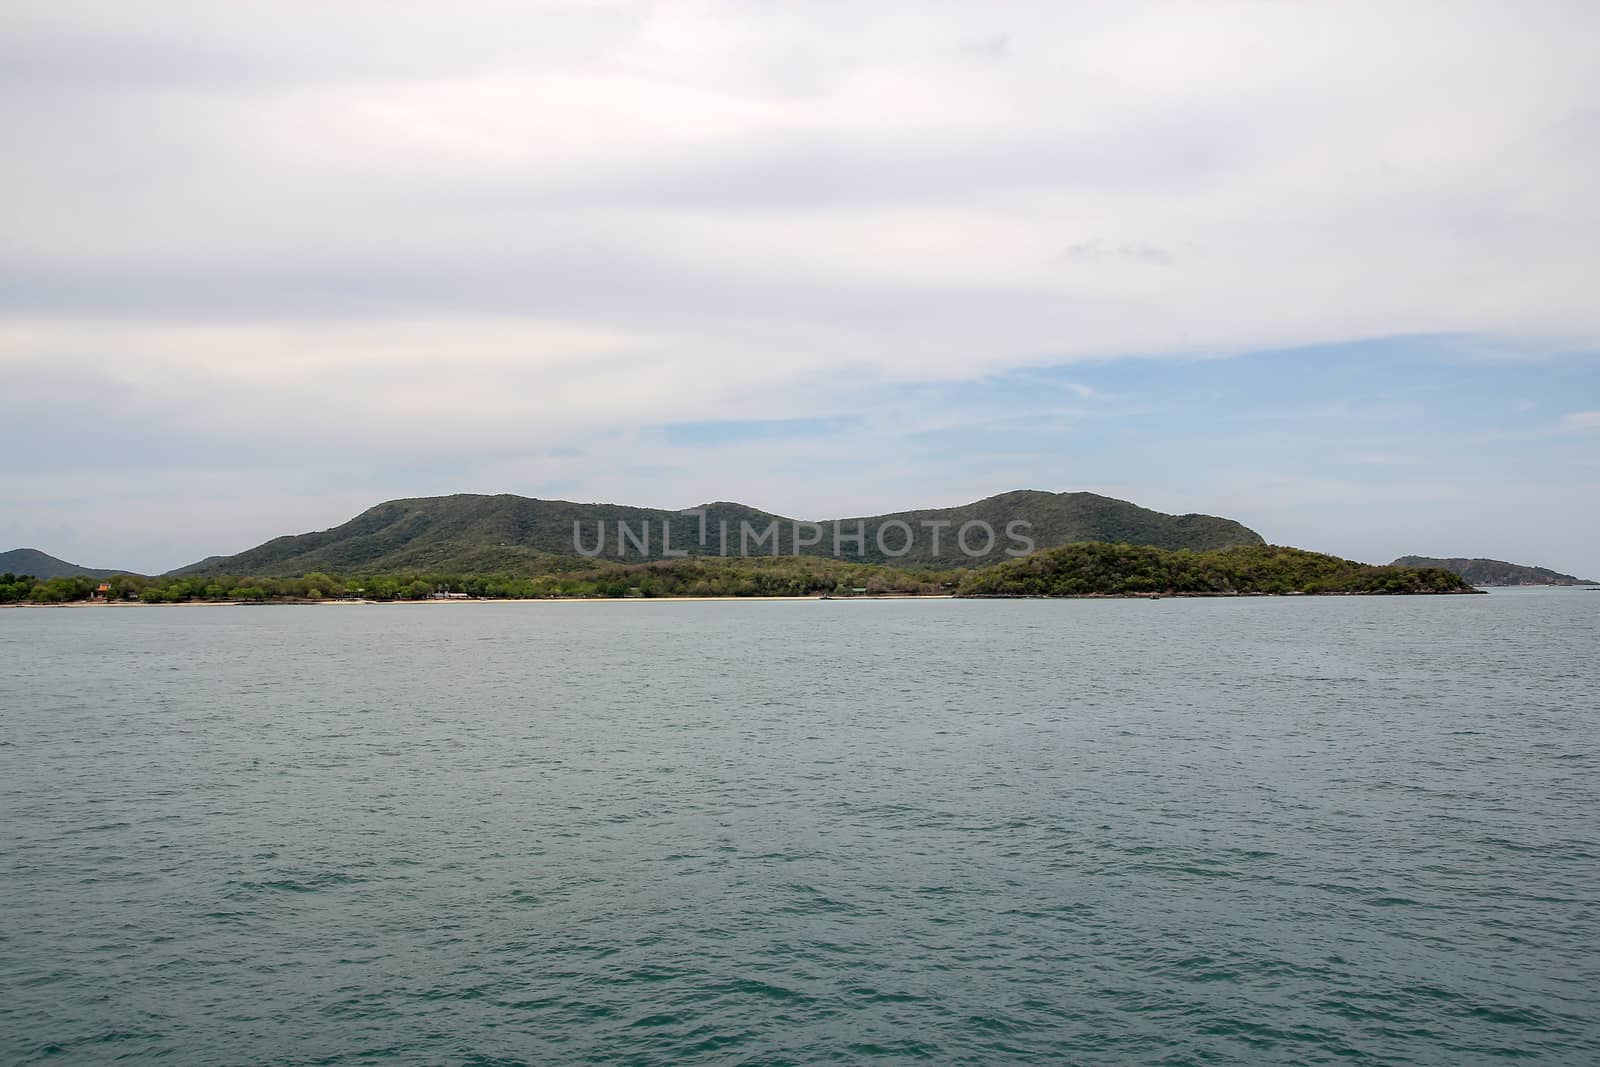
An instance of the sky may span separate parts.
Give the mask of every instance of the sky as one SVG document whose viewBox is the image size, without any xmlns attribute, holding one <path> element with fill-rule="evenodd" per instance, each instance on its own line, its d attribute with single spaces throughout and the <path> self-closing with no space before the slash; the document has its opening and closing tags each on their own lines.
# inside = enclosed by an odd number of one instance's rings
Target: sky
<svg viewBox="0 0 1600 1067">
<path fill-rule="evenodd" d="M 157 572 L 284 534 L 327 528 L 392 497 L 483 491 L 680 509 L 719 499 L 812 519 L 962 503 L 1014 488 L 1106 492 L 1162 511 L 1228 515 L 1279 542 L 1381 563 L 1402 554 L 1491 556 L 1600 578 L 1600 102 L 1594 73 L 1600 6 L 1592 3 L 586 3 L 9 0 L 0 11 L 0 396 L 0 548 L 35 547 L 80 564 Z"/>
</svg>

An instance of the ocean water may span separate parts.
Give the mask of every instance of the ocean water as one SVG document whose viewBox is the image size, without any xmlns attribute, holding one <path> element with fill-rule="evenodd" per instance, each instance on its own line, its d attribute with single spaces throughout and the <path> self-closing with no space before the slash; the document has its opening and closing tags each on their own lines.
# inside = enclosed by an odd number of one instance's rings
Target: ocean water
<svg viewBox="0 0 1600 1067">
<path fill-rule="evenodd" d="M 456 1063 L 1111 1063 L 1600 1063 L 1600 593 L 1553 589 L 1464 597 L 1119 601 L 622 603 L 0 610 L 0 1062 L 233 1064 Z"/>
</svg>

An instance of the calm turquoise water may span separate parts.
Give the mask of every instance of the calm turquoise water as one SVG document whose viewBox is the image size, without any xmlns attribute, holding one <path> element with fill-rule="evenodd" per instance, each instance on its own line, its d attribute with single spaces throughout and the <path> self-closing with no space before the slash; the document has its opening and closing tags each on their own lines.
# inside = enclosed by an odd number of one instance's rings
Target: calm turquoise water
<svg viewBox="0 0 1600 1067">
<path fill-rule="evenodd" d="M 1023 602 L 622 603 L 0 611 L 0 1062 L 347 1063 L 815 1063 L 922 1060 L 950 1063 L 1479 1063 L 1503 1057 L 1576 1064 L 1600 1063 L 1600 593 L 1521 590 L 1479 597 Z"/>
</svg>

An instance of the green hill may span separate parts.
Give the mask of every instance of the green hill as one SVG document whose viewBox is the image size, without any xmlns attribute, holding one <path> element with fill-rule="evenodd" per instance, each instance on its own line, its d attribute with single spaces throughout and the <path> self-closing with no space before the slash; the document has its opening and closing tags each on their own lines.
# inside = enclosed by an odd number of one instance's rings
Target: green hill
<svg viewBox="0 0 1600 1067">
<path fill-rule="evenodd" d="M 1034 556 L 998 564 L 972 574 L 959 588 L 963 596 L 1005 597 L 1123 595 L 1218 595 L 1272 593 L 1428 593 L 1473 592 L 1471 585 L 1447 570 L 1373 566 L 1299 549 L 1276 546 L 1244 546 L 1202 553 L 1169 551 L 1126 544 L 1074 544 L 1039 552 Z"/>
<path fill-rule="evenodd" d="M 1598 583 L 1541 567 L 1522 565 L 1497 560 L 1477 558 L 1436 558 L 1417 556 L 1404 556 L 1394 561 L 1396 566 L 1415 567 L 1436 567 L 1451 571 L 1476 586 L 1556 586 L 1593 585 Z"/>
<path fill-rule="evenodd" d="M 1116 541 L 1173 549 L 1207 550 L 1264 543 L 1259 535 L 1235 521 L 1204 515 L 1167 515 L 1098 494 L 1018 491 L 987 498 L 964 506 L 806 523 L 727 501 L 676 511 L 534 499 L 511 495 L 460 495 L 396 500 L 381 504 L 330 530 L 277 538 L 235 556 L 213 557 L 171 573 L 287 576 L 322 571 L 339 573 L 421 571 L 548 574 L 556 557 L 641 562 L 683 553 L 693 556 L 784 555 L 802 555 L 916 567 L 972 567 L 993 563 L 1030 550 L 1081 541 Z"/>
<path fill-rule="evenodd" d="M 132 571 L 86 567 L 64 561 L 36 549 L 22 548 L 0 553 L 0 573 L 29 576 L 40 579 L 79 576 L 95 578 L 107 578 L 119 574 L 134 574 Z"/>
</svg>

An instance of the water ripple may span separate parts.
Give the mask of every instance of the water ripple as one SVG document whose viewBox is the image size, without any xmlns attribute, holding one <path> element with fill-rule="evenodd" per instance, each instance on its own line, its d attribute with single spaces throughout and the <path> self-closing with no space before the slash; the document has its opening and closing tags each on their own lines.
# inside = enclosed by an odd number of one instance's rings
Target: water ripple
<svg viewBox="0 0 1600 1067">
<path fill-rule="evenodd" d="M 1099 602 L 664 604 L 597 611 L 578 605 L 477 605 L 456 612 L 322 609 L 0 612 L 0 641 L 18 654 L 0 675 L 0 1063 L 600 1063 L 1361 1063 L 1600 1062 L 1600 664 L 1600 597 L 1555 593 L 1466 598 Z"/>
</svg>

